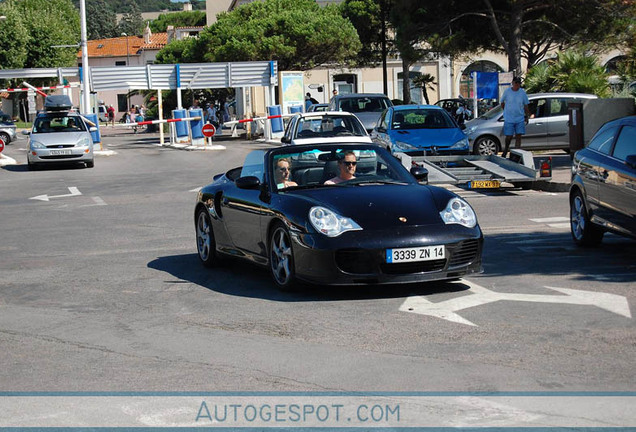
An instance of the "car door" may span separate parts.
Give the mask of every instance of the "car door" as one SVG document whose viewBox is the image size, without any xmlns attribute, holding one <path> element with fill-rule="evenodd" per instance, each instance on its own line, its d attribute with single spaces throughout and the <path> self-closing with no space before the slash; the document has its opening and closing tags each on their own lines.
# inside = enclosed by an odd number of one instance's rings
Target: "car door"
<svg viewBox="0 0 636 432">
<path fill-rule="evenodd" d="M 526 132 L 522 139 L 522 143 L 521 145 L 523 149 L 531 150 L 537 148 L 545 147 L 547 144 L 547 124 L 548 108 L 547 110 L 548 100 L 545 98 L 531 99 L 528 107 L 530 112 L 530 116 L 527 124 L 526 125 Z"/>
<path fill-rule="evenodd" d="M 598 165 L 599 177 L 599 195 L 601 206 L 598 214 L 607 221 L 618 226 L 618 230 L 636 234 L 636 168 L 627 164 L 627 156 L 636 155 L 636 126 L 630 125 L 624 125 L 618 132 L 611 156 L 603 159 L 602 163 Z"/>
<path fill-rule="evenodd" d="M 574 167 L 575 171 L 579 174 L 585 188 L 587 201 L 590 208 L 594 214 L 602 218 L 605 218 L 604 214 L 606 211 L 603 207 L 601 196 L 599 191 L 600 187 L 600 179 L 603 168 L 610 154 L 618 131 L 618 127 L 610 127 L 598 132 L 592 139 L 586 148 L 577 154 Z"/>
<path fill-rule="evenodd" d="M 382 115 L 378 121 L 376 127 L 372 130 L 371 134 L 371 138 L 374 143 L 384 148 L 391 148 L 391 141 L 388 133 L 389 131 L 389 124 L 388 120 L 391 118 L 393 109 L 387 109 Z"/>
<path fill-rule="evenodd" d="M 547 107 L 548 115 L 546 118 L 548 140 L 546 144 L 546 148 L 555 149 L 569 149 L 568 101 L 572 99 L 564 98 L 549 98 L 547 101 Z"/>
<path fill-rule="evenodd" d="M 263 199 L 262 189 L 241 189 L 235 186 L 226 190 L 221 200 L 222 213 L 228 235 L 236 248 L 248 254 L 260 254 L 264 253 L 260 227 L 262 216 L 268 205 Z M 249 153 L 246 157 L 240 177 L 255 176 L 263 183 L 264 179 L 264 152 L 259 150 Z"/>
</svg>

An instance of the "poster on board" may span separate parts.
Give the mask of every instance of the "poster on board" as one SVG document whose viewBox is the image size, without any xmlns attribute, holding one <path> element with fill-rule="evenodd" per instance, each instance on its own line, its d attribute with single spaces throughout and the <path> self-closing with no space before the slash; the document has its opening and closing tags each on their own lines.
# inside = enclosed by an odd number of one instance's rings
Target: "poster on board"
<svg viewBox="0 0 636 432">
<path fill-rule="evenodd" d="M 279 81 L 279 99 L 282 106 L 283 114 L 288 114 L 292 112 L 291 107 L 299 107 L 301 112 L 304 104 L 304 95 L 303 91 L 304 87 L 303 82 L 303 72 L 295 72 L 287 71 L 285 72 L 280 72 Z"/>
</svg>

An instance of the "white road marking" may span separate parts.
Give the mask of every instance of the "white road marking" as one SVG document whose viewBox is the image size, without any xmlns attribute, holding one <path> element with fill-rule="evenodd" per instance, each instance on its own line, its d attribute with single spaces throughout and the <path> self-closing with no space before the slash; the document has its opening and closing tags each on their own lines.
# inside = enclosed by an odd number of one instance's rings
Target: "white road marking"
<svg viewBox="0 0 636 432">
<path fill-rule="evenodd" d="M 53 196 L 48 196 L 47 194 L 29 198 L 31 199 L 44 201 L 48 201 L 52 198 L 59 198 L 63 197 L 78 196 L 83 194 L 77 189 L 79 188 L 76 187 L 68 187 L 70 194 L 59 195 Z"/>
<path fill-rule="evenodd" d="M 506 293 L 495 292 L 467 280 L 462 279 L 459 283 L 469 286 L 471 294 L 436 303 L 431 302 L 424 296 L 413 296 L 406 299 L 399 309 L 400 311 L 432 316 L 456 323 L 474 326 L 478 326 L 459 315 L 458 311 L 469 308 L 503 300 L 542 303 L 551 303 L 594 306 L 631 319 L 631 313 L 629 305 L 625 297 L 613 294 L 578 290 L 554 287 L 544 287 L 566 295 L 545 295 Z"/>
<path fill-rule="evenodd" d="M 104 200 L 99 197 L 92 197 L 94 204 L 90 204 L 79 206 L 82 207 L 102 206 L 108 205 Z"/>
<path fill-rule="evenodd" d="M 566 223 L 562 223 L 548 224 L 549 227 L 553 228 L 557 228 L 564 229 L 562 228 L 569 229 L 570 227 L 570 223 L 568 222 L 564 222 Z"/>
<path fill-rule="evenodd" d="M 540 223 L 546 223 L 567 222 L 569 223 L 570 219 L 567 217 L 550 217 L 546 218 L 530 218 L 529 220 L 533 222 Z"/>
<path fill-rule="evenodd" d="M 203 187 L 199 187 L 194 189 L 189 190 L 189 192 L 199 192 L 202 188 Z"/>
</svg>

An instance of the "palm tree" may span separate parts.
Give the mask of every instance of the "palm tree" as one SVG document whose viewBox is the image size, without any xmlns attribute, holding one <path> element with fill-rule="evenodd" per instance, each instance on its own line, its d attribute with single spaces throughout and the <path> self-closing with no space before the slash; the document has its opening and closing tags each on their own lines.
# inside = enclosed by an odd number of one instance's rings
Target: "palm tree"
<svg viewBox="0 0 636 432">
<path fill-rule="evenodd" d="M 435 91 L 437 84 L 435 81 L 435 77 L 428 73 L 424 73 L 412 79 L 413 88 L 420 88 L 422 89 L 426 104 L 430 104 L 428 94 L 428 90 Z"/>
<path fill-rule="evenodd" d="M 607 74 L 595 56 L 589 55 L 581 51 L 568 50 L 559 54 L 557 58 L 548 62 L 534 67 L 528 73 L 525 87 L 527 91 L 532 92 L 550 91 L 555 92 L 570 92 L 595 94 L 600 97 L 609 97 L 610 91 Z"/>
</svg>

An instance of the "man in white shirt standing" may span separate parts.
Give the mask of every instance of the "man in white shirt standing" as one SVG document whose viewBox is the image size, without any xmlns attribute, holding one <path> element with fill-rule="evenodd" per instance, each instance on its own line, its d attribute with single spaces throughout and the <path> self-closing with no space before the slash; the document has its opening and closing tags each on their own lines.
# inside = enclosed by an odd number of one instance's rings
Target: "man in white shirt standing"
<svg viewBox="0 0 636 432">
<path fill-rule="evenodd" d="M 528 107 L 529 101 L 525 90 L 521 89 L 521 79 L 518 77 L 514 77 L 510 88 L 506 89 L 502 95 L 501 102 L 504 114 L 504 123 L 503 130 L 505 137 L 505 147 L 501 157 L 506 157 L 508 153 L 513 134 L 515 138 L 515 148 L 521 148 L 521 137 L 525 132 L 525 127 L 529 118 L 529 111 Z"/>
</svg>

